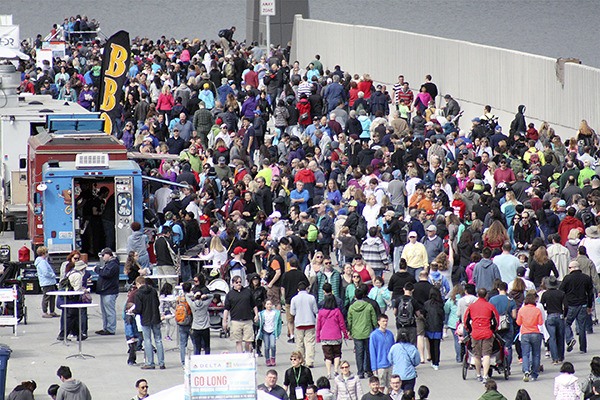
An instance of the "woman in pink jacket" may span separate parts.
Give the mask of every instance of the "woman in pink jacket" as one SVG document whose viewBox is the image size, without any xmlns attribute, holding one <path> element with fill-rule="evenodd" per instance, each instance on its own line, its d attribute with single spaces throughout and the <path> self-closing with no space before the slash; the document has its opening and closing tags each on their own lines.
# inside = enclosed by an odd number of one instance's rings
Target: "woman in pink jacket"
<svg viewBox="0 0 600 400">
<path fill-rule="evenodd" d="M 342 339 L 348 339 L 348 334 L 342 313 L 337 306 L 336 298 L 332 295 L 326 295 L 324 299 L 324 304 L 322 309 L 318 311 L 316 330 L 316 342 L 321 343 L 327 370 L 327 375 L 330 380 L 332 377 L 331 367 L 333 362 L 334 368 L 334 372 L 338 373 L 341 356 Z"/>
<path fill-rule="evenodd" d="M 159 112 L 161 114 L 165 115 L 165 119 L 168 120 L 171 110 L 174 105 L 174 99 L 169 86 L 165 84 L 162 89 L 161 93 L 158 98 L 156 108 Z"/>
</svg>

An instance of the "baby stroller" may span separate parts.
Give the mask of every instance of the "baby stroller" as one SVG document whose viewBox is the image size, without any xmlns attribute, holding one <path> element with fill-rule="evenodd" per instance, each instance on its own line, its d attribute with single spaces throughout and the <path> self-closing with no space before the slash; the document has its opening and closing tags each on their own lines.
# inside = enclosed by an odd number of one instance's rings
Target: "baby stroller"
<svg viewBox="0 0 600 400">
<path fill-rule="evenodd" d="M 504 341 L 498 334 L 494 333 L 494 339 L 492 353 L 490 360 L 490 366 L 488 376 L 491 377 L 494 370 L 500 375 L 503 375 L 505 380 L 509 380 L 510 371 L 510 367 L 508 364 L 508 359 L 504 345 Z M 465 345 L 465 352 L 462 365 L 462 379 L 466 381 L 468 370 L 473 368 L 475 363 L 473 354 L 472 353 L 472 341 L 470 335 L 466 335 L 463 340 L 463 344 Z"/>
<path fill-rule="evenodd" d="M 225 280 L 218 278 L 212 280 L 207 286 L 209 293 L 213 295 L 213 299 L 208 309 L 209 313 L 210 329 L 214 331 L 219 331 L 219 338 L 227 338 L 230 334 L 229 329 L 226 331 L 222 329 L 224 310 L 224 302 L 226 294 L 229 292 L 229 286 Z"/>
<path fill-rule="evenodd" d="M 20 323 L 27 324 L 27 308 L 25 304 L 25 293 L 22 287 L 21 281 L 17 278 L 19 273 L 20 267 L 19 263 L 10 262 L 5 264 L 5 268 L 4 272 L 0 277 L 0 288 L 9 288 L 16 287 L 17 297 L 17 308 L 16 313 L 18 322 Z M 7 302 L 0 305 L 0 315 L 15 315 L 14 304 L 13 302 Z"/>
</svg>

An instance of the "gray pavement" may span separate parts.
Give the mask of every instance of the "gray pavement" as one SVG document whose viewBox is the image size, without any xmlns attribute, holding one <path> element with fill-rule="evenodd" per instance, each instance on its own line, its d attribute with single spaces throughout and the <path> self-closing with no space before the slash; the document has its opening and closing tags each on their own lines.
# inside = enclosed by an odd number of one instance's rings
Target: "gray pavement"
<svg viewBox="0 0 600 400">
<path fill-rule="evenodd" d="M 92 309 L 89 314 L 89 339 L 83 342 L 83 352 L 97 357 L 92 359 L 65 359 L 69 355 L 77 353 L 77 342 L 73 341 L 68 348 L 61 344 L 52 345 L 58 333 L 59 319 L 41 319 L 41 295 L 27 295 L 28 325 L 19 325 L 17 339 L 12 334 L 12 328 L 0 326 L 0 342 L 12 347 L 13 352 L 8 364 L 7 379 L 7 394 L 23 380 L 33 379 L 38 383 L 37 398 L 46 398 L 46 389 L 51 384 L 60 383 L 55 373 L 60 364 L 70 366 L 75 377 L 82 380 L 90 389 L 94 399 L 130 399 L 135 393 L 134 382 L 142 377 L 148 380 L 151 394 L 183 383 L 183 371 L 179 362 L 179 354 L 176 341 L 164 341 L 166 352 L 166 370 L 143 371 L 138 367 L 128 366 L 122 318 L 118 318 L 117 336 L 98 336 L 93 332 L 102 328 L 99 309 Z M 469 371 L 466 382 L 461 379 L 461 366 L 454 361 L 452 339 L 442 341 L 440 370 L 435 372 L 427 363 L 418 367 L 417 385 L 427 385 L 431 391 L 430 399 L 477 399 L 484 391 L 483 385 L 475 380 L 475 371 Z M 553 399 L 553 380 L 560 368 L 553 365 L 546 359 L 541 359 L 545 369 L 537 382 L 524 383 L 516 357 L 512 367 L 513 374 L 508 381 L 498 378 L 499 390 L 509 399 L 514 399 L 517 389 L 526 388 L 533 399 Z M 583 381 L 589 373 L 589 362 L 592 356 L 599 353 L 599 334 L 595 333 L 588 338 L 588 354 L 578 354 L 577 349 L 567 355 L 566 360 L 574 363 L 577 376 Z M 287 344 L 284 330 L 277 344 L 277 361 L 281 384 L 285 369 L 289 368 L 289 356 L 295 345 Z M 232 351 L 235 345 L 228 339 L 221 339 L 215 331 L 211 336 L 212 354 Z M 314 379 L 326 375 L 320 346 L 316 345 L 316 367 L 312 370 Z M 257 383 L 261 383 L 268 368 L 264 364 L 264 358 L 257 358 Z M 351 340 L 342 348 L 343 358 L 350 360 L 353 370 L 355 365 Z M 14 254 L 23 241 L 15 242 L 5 234 L 0 236 L 0 243 L 11 244 Z M 117 310 L 122 310 L 125 297 L 125 293 L 118 295 Z M 143 353 L 138 351 L 138 363 L 143 363 Z M 93 303 L 99 303 L 99 297 L 94 294 Z M 363 380 L 363 390 L 367 390 L 367 380 Z"/>
</svg>

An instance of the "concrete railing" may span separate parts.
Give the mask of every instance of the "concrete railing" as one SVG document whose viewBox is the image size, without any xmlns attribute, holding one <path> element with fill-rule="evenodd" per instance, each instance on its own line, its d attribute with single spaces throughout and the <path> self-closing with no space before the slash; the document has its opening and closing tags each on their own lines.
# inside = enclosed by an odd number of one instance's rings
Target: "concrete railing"
<svg viewBox="0 0 600 400">
<path fill-rule="evenodd" d="M 461 41 L 375 27 L 334 23 L 303 18 L 297 14 L 294 24 L 291 61 L 298 60 L 304 67 L 319 53 L 324 67 L 331 69 L 338 64 L 348 73 L 369 73 L 374 81 L 392 85 L 400 74 L 404 75 L 413 90 L 418 90 L 426 74 L 432 75 L 433 82 L 437 84 L 441 95 L 448 93 L 458 100 L 465 113 L 461 121 L 461 128 L 470 128 L 470 118 L 483 114 L 483 105 L 490 104 L 506 134 L 519 104 L 526 104 L 526 121 L 535 123 L 538 129 L 541 121 L 548 121 L 564 139 L 574 135 L 582 119 L 586 119 L 594 129 L 600 133 L 600 70 L 574 63 L 564 63 L 562 83 L 557 72 L 558 63 L 556 59 Z M 441 96 L 437 100 L 438 105 L 442 103 Z"/>
</svg>

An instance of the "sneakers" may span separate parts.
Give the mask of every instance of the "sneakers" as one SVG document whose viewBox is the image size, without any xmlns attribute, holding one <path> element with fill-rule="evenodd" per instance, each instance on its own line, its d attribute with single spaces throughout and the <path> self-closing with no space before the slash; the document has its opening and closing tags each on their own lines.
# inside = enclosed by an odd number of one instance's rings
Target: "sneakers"
<svg viewBox="0 0 600 400">
<path fill-rule="evenodd" d="M 529 382 L 530 380 L 530 375 L 529 373 L 525 373 L 523 377 L 523 382 Z"/>
<path fill-rule="evenodd" d="M 53 318 L 53 316 L 51 314 L 47 313 L 43 313 L 42 316 L 42 318 Z"/>
<path fill-rule="evenodd" d="M 56 318 L 56 317 L 60 317 L 60 315 L 54 312 L 50 313 L 51 317 Z"/>
<path fill-rule="evenodd" d="M 166 366 L 165 365 L 161 365 L 159 368 L 159 369 L 164 370 L 166 369 Z"/>
<path fill-rule="evenodd" d="M 488 380 L 488 377 L 483 377 L 481 381 L 481 382 L 484 386 L 487 382 Z"/>
<path fill-rule="evenodd" d="M 567 343 L 567 349 L 566 347 L 567 352 L 571 352 L 573 349 L 576 343 L 576 341 L 577 340 L 573 339 L 571 341 Z"/>
<path fill-rule="evenodd" d="M 287 341 L 287 343 L 291 343 L 289 344 L 295 343 L 295 339 L 294 337 L 290 337 Z"/>
<path fill-rule="evenodd" d="M 433 370 L 437 371 L 439 370 L 439 366 L 437 365 L 432 364 L 432 366 Z"/>
<path fill-rule="evenodd" d="M 132 344 L 137 342 L 137 339 L 135 338 L 130 338 L 132 339 L 127 340 L 127 344 Z"/>
<path fill-rule="evenodd" d="M 476 377 L 477 381 L 481 382 L 483 381 L 483 377 L 481 375 L 477 375 Z"/>
<path fill-rule="evenodd" d="M 549 351 L 546 351 L 545 354 L 545 358 L 550 358 L 551 356 Z"/>
<path fill-rule="evenodd" d="M 140 368 L 143 370 L 154 370 L 155 368 L 155 366 L 153 365 L 144 365 Z"/>
</svg>

